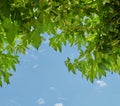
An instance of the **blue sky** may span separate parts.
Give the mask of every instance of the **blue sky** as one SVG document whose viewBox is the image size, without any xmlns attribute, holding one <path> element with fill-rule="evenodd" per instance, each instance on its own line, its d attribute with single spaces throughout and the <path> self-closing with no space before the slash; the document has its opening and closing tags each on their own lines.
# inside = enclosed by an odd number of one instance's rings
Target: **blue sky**
<svg viewBox="0 0 120 106">
<path fill-rule="evenodd" d="M 44 42 L 38 51 L 31 47 L 31 49 L 26 51 L 28 52 L 24 55 L 20 56 L 20 64 L 17 65 L 17 71 L 12 73 L 14 74 L 13 75 L 10 80 L 11 84 L 9 85 L 3 84 L 3 86 L 0 90 L 0 106 L 119 106 L 120 104 L 119 97 L 120 99 L 120 79 L 119 75 L 115 74 L 110 74 L 105 78 L 101 80 L 97 80 L 92 84 L 84 78 L 81 77 L 81 73 L 79 72 L 75 75 L 68 71 L 64 63 L 65 60 L 68 56 L 72 58 L 76 57 L 78 54 L 76 47 L 74 47 L 70 48 L 69 46 L 65 47 L 63 47 L 63 52 L 61 53 L 53 51 L 52 48 L 48 47 L 48 42 Z"/>
</svg>

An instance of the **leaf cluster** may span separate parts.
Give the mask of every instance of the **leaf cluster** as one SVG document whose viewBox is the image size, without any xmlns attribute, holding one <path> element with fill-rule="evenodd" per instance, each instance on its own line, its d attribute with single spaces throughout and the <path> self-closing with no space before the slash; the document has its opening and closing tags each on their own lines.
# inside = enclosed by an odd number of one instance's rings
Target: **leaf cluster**
<svg viewBox="0 0 120 106">
<path fill-rule="evenodd" d="M 20 54 L 25 54 L 26 49 L 31 45 L 38 49 L 45 38 L 43 33 L 48 33 L 48 36 L 51 35 L 49 40 L 50 40 L 49 46 L 50 46 L 56 51 L 62 52 L 62 46 L 68 43 L 72 46 L 74 45 L 78 46 L 79 56 L 72 62 L 70 58 L 65 61 L 66 67 L 67 65 L 69 71 L 71 71 L 75 74 L 77 70 L 81 71 L 82 75 L 84 76 L 92 82 L 96 79 L 102 78 L 100 77 L 105 76 L 107 71 L 120 73 L 120 48 L 119 50 L 120 42 L 120 0 L 3 0 L 5 1 L 0 0 L 0 59 L 0 85 L 2 85 L 3 78 L 6 83 L 9 83 L 9 76 L 11 76 L 10 70 L 12 67 L 15 71 L 15 64 L 19 63 L 18 58 Z M 60 33 L 57 33 L 57 29 L 61 31 Z"/>
</svg>

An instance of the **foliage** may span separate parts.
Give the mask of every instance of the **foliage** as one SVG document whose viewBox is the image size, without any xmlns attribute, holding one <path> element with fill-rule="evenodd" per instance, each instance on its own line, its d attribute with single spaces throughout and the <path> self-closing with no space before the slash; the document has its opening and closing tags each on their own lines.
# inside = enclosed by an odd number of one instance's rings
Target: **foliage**
<svg viewBox="0 0 120 106">
<path fill-rule="evenodd" d="M 49 47 L 50 45 L 54 50 L 62 52 L 62 45 L 66 45 L 68 41 L 71 46 L 76 45 L 80 54 L 72 63 L 69 57 L 65 62 L 65 63 L 69 70 L 75 74 L 77 70 L 81 71 L 82 75 L 84 76 L 92 82 L 96 79 L 102 78 L 100 77 L 105 76 L 107 71 L 120 73 L 120 48 L 119 50 L 120 42 L 120 0 L 3 0 L 5 1 L 0 0 L 0 59 L 0 84 L 2 87 L 2 81 L 9 83 L 9 78 L 11 74 L 9 70 L 11 69 L 15 70 L 15 64 L 19 63 L 18 56 L 20 53 L 24 54 L 29 45 L 33 45 L 37 50 L 44 39 L 43 33 L 47 32 L 49 37 L 49 33 L 53 35 L 50 39 Z M 62 31 L 59 35 L 56 31 L 60 30 Z M 83 50 L 82 48 L 86 48 Z"/>
</svg>

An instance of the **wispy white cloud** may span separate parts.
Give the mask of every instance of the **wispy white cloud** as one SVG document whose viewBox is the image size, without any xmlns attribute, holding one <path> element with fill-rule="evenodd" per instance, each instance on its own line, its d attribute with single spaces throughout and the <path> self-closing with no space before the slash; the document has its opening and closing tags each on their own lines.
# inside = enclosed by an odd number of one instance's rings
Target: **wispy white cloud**
<svg viewBox="0 0 120 106">
<path fill-rule="evenodd" d="M 31 58 L 35 60 L 38 58 L 36 55 L 31 54 Z"/>
<path fill-rule="evenodd" d="M 32 68 L 35 69 L 39 67 L 39 64 L 35 64 L 35 66 L 34 64 Z"/>
<path fill-rule="evenodd" d="M 58 97 L 59 100 L 64 100 L 64 101 L 68 100 L 68 98 L 62 97 Z"/>
<path fill-rule="evenodd" d="M 98 79 L 97 84 L 99 87 L 103 87 L 107 86 L 106 82 L 99 80 Z"/>
<path fill-rule="evenodd" d="M 17 100 L 18 98 L 16 96 L 15 98 L 11 98 L 8 103 L 7 106 L 12 105 L 21 106 L 21 105 Z"/>
<path fill-rule="evenodd" d="M 57 89 L 53 86 L 52 86 L 48 88 L 52 91 L 55 91 Z"/>
<path fill-rule="evenodd" d="M 53 105 L 55 106 L 64 106 L 63 103 L 57 103 L 55 104 Z"/>
<path fill-rule="evenodd" d="M 39 98 L 37 101 L 37 104 L 41 105 L 45 104 L 45 100 L 43 98 Z"/>
</svg>

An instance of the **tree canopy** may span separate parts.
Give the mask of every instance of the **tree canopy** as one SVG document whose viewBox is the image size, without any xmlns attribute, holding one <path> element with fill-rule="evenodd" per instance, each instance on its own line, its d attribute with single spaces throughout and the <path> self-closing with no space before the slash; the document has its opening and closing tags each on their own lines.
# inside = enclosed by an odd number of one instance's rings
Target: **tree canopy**
<svg viewBox="0 0 120 106">
<path fill-rule="evenodd" d="M 100 79 L 102 76 L 106 76 L 106 72 L 115 72 L 120 74 L 120 48 L 119 50 L 120 44 L 120 0 L 4 0 L 0 0 L 0 85 L 2 86 L 3 81 L 9 85 L 9 78 L 12 74 L 11 75 L 10 69 L 16 70 L 15 65 L 19 63 L 19 54 L 25 54 L 27 48 L 31 45 L 38 49 L 40 46 L 43 40 L 45 40 L 44 33 L 47 33 L 50 39 L 49 45 L 56 51 L 62 52 L 62 46 L 68 43 L 72 46 L 74 45 L 77 46 L 79 52 L 79 56 L 72 61 L 68 56 L 67 60 L 65 61 L 65 65 L 69 68 L 67 69 L 75 74 L 77 71 L 81 71 L 82 75 L 92 82 L 96 79 Z M 57 29 L 61 31 L 61 33 L 57 33 Z"/>
</svg>

